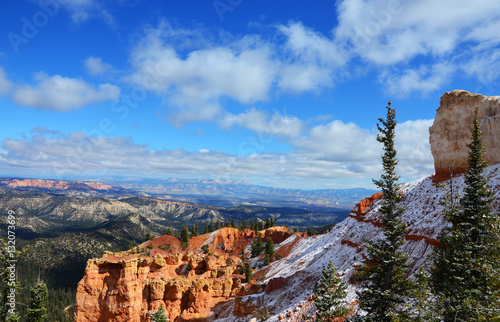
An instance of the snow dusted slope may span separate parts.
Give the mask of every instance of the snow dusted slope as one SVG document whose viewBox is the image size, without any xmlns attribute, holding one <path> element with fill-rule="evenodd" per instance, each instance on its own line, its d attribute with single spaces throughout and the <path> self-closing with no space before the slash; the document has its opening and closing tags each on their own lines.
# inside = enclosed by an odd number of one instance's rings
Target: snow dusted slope
<svg viewBox="0 0 500 322">
<path fill-rule="evenodd" d="M 290 252 L 288 256 L 279 261 L 272 263 L 257 275 L 265 275 L 263 282 L 268 284 L 265 293 L 242 297 L 239 304 L 251 309 L 253 307 L 268 307 L 272 315 L 270 321 L 282 320 L 291 321 L 301 321 L 301 316 L 313 308 L 310 298 L 314 284 L 319 279 L 322 268 L 331 260 L 344 275 L 344 280 L 348 282 L 356 266 L 361 264 L 365 251 L 363 245 L 366 240 L 375 240 L 382 237 L 379 209 L 381 200 L 377 199 L 370 204 L 366 210 L 356 207 L 346 220 L 336 225 L 328 234 L 306 238 L 301 238 L 296 235 L 290 237 L 277 247 L 277 252 L 282 251 Z M 402 250 L 410 255 L 411 271 L 413 273 L 426 263 L 432 252 L 438 236 L 445 224 L 441 215 L 443 208 L 440 204 L 440 199 L 446 194 L 446 188 L 440 188 L 432 183 L 432 176 L 402 185 L 403 199 L 401 204 L 405 209 L 402 220 L 408 225 L 409 231 L 406 237 L 407 241 Z M 487 168 L 485 173 L 489 180 L 490 187 L 495 193 L 494 211 L 498 212 L 500 195 L 500 163 Z M 455 188 L 460 194 L 464 187 L 463 174 L 453 179 Z M 355 301 L 356 286 L 350 284 L 348 302 Z M 247 321 L 249 317 L 241 318 L 231 316 L 221 320 L 230 321 Z"/>
</svg>

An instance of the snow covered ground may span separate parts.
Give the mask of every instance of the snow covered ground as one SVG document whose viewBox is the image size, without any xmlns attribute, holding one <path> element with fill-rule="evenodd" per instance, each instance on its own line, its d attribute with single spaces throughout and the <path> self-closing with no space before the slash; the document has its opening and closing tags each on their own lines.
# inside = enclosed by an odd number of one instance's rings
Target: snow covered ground
<svg viewBox="0 0 500 322">
<path fill-rule="evenodd" d="M 300 321 L 303 313 L 312 307 L 308 300 L 312 293 L 313 286 L 319 278 L 323 267 L 331 260 L 344 276 L 344 280 L 348 282 L 357 265 L 361 264 L 365 251 L 363 244 L 368 240 L 375 240 L 382 237 L 382 231 L 377 224 L 380 220 L 379 207 L 382 200 L 377 200 L 369 206 L 367 213 L 362 216 L 357 216 L 354 212 L 325 235 L 303 238 L 297 241 L 298 235 L 291 236 L 276 248 L 293 246 L 290 255 L 283 259 L 272 263 L 267 267 L 264 283 L 268 283 L 273 279 L 278 279 L 283 286 L 268 293 L 253 295 L 243 300 L 258 306 L 267 306 L 273 315 L 269 321 L 277 321 L 280 314 L 287 321 Z M 422 265 L 426 265 L 434 248 L 431 244 L 436 242 L 438 236 L 445 224 L 441 215 L 443 207 L 440 203 L 441 198 L 446 194 L 447 188 L 441 188 L 432 182 L 432 177 L 428 177 L 402 185 L 403 199 L 401 204 L 405 209 L 402 219 L 408 225 L 409 231 L 407 241 L 401 250 L 410 255 L 409 261 L 412 273 L 416 272 Z M 499 212 L 500 186 L 500 163 L 487 168 L 485 173 L 489 180 L 490 187 L 495 193 L 496 199 L 493 211 Z M 464 187 L 463 174 L 453 178 L 454 188 L 461 195 Z M 348 302 L 353 302 L 356 298 L 356 286 L 349 285 Z M 233 316 L 222 320 L 227 321 L 247 321 L 248 317 L 242 319 Z"/>
</svg>

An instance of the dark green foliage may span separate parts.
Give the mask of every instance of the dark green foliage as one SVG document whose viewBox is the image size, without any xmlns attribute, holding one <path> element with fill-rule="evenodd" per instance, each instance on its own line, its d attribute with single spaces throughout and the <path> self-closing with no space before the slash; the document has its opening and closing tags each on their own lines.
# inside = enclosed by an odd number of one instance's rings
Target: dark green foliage
<svg viewBox="0 0 500 322">
<path fill-rule="evenodd" d="M 266 266 L 270 264 L 271 262 L 269 254 L 266 254 L 264 265 Z"/>
<path fill-rule="evenodd" d="M 185 242 L 187 243 L 189 241 L 190 237 L 189 231 L 187 227 L 185 226 L 183 226 L 181 231 L 181 235 L 180 238 L 181 242 Z"/>
<path fill-rule="evenodd" d="M 350 310 L 344 302 L 344 300 L 347 294 L 347 287 L 340 277 L 337 274 L 337 269 L 330 260 L 328 265 L 323 268 L 321 279 L 315 286 L 313 291 L 314 293 L 314 300 L 317 310 L 315 321 L 323 322 L 324 321 L 333 321 L 334 318 L 340 317 L 344 317 L 348 314 Z"/>
<path fill-rule="evenodd" d="M 415 288 L 411 290 L 409 303 L 407 305 L 411 314 L 411 321 L 418 322 L 426 322 L 437 321 L 436 307 L 437 308 L 430 283 L 430 277 L 427 273 L 423 267 L 415 274 Z"/>
<path fill-rule="evenodd" d="M 269 218 L 266 218 L 265 227 L 266 229 L 272 227 L 272 226 L 271 222 Z"/>
<path fill-rule="evenodd" d="M 149 231 L 146 235 L 146 240 L 149 240 L 147 241 L 154 239 L 154 237 Z"/>
<path fill-rule="evenodd" d="M 214 231 L 214 226 L 212 220 L 209 222 L 208 228 L 208 232 L 210 233 Z"/>
<path fill-rule="evenodd" d="M 205 223 L 204 234 L 206 234 L 210 233 L 209 227 L 207 223 Z"/>
<path fill-rule="evenodd" d="M 271 262 L 274 260 L 275 254 L 275 250 L 273 241 L 270 239 L 266 242 L 265 246 L 265 250 L 266 254 Z"/>
<path fill-rule="evenodd" d="M 165 235 L 173 236 L 174 235 L 171 227 L 168 227 L 165 233 Z"/>
<path fill-rule="evenodd" d="M 209 253 L 209 249 L 208 245 L 203 245 L 201 248 L 201 249 L 205 254 Z"/>
<path fill-rule="evenodd" d="M 42 322 L 47 321 L 47 306 L 48 290 L 46 284 L 41 282 L 34 286 L 30 288 L 30 297 L 27 319 L 28 322 Z"/>
<path fill-rule="evenodd" d="M 264 251 L 264 247 L 260 233 L 258 237 L 255 241 L 254 239 L 254 241 L 251 248 L 251 257 L 255 257 L 257 256 Z"/>
<path fill-rule="evenodd" d="M 164 308 L 163 304 L 162 304 L 159 310 L 153 313 L 151 313 L 151 317 L 153 322 L 165 322 L 170 321 L 167 316 L 164 312 Z"/>
<path fill-rule="evenodd" d="M 220 220 L 217 220 L 216 225 L 216 230 L 218 230 L 222 228 L 221 225 L 221 224 Z"/>
<path fill-rule="evenodd" d="M 465 191 L 458 205 L 454 198 L 452 185 L 445 201 L 446 210 L 443 215 L 452 226 L 440 237 L 440 245 L 435 254 L 432 278 L 438 299 L 442 306 L 441 312 L 444 321 L 500 321 L 500 225 L 498 215 L 491 211 L 492 191 L 487 187 L 488 180 L 484 175 L 484 169 L 487 165 L 484 155 L 484 150 L 481 131 L 476 109 L 472 134 L 472 142 L 468 145 L 469 151 L 468 161 L 469 169 L 464 175 Z"/>
<path fill-rule="evenodd" d="M 243 274 L 245 275 L 245 279 L 247 283 L 250 283 L 253 277 L 253 270 L 249 263 L 246 263 L 243 267 Z"/>
<path fill-rule="evenodd" d="M 400 219 L 403 209 L 398 206 L 400 199 L 398 184 L 399 176 L 395 173 L 395 168 L 398 162 L 396 158 L 396 150 L 394 146 L 396 122 L 396 111 L 392 109 L 390 101 L 387 108 L 387 119 L 378 119 L 382 125 L 377 124 L 379 132 L 376 140 L 383 144 L 384 152 L 382 158 L 383 172 L 380 180 L 372 180 L 382 190 L 384 197 L 379 211 L 382 215 L 383 229 L 384 238 L 376 241 L 369 241 L 366 246 L 368 255 L 362 266 L 356 271 L 355 278 L 365 289 L 358 293 L 360 307 L 367 312 L 367 320 L 380 322 L 387 321 L 396 321 L 398 316 L 403 319 L 404 313 L 402 307 L 412 288 L 412 282 L 406 279 L 407 271 L 407 255 L 398 250 L 404 244 L 404 240 L 407 230 L 406 226 Z"/>
<path fill-rule="evenodd" d="M 237 228 L 235 222 L 235 221 L 233 218 L 231 221 L 230 227 L 235 228 Z"/>
<path fill-rule="evenodd" d="M 198 224 L 193 224 L 192 227 L 192 237 L 198 236 L 199 235 Z"/>
</svg>

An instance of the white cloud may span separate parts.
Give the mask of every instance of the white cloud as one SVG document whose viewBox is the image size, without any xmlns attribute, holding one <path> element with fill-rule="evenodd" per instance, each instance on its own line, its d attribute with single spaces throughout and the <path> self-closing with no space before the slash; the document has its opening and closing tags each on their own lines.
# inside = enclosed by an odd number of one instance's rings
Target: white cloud
<svg viewBox="0 0 500 322">
<path fill-rule="evenodd" d="M 7 75 L 2 67 L 0 65 L 0 96 L 3 95 L 7 94 L 12 87 L 12 83 L 8 80 Z"/>
<path fill-rule="evenodd" d="M 283 115 L 277 111 L 271 116 L 266 112 L 252 108 L 242 113 L 235 115 L 227 112 L 217 123 L 223 128 L 228 129 L 236 125 L 246 128 L 258 134 L 268 134 L 280 137 L 289 137 L 293 138 L 301 135 L 305 128 L 305 127 L 302 121 L 296 117 Z"/>
<path fill-rule="evenodd" d="M 344 0 L 338 4 L 339 25 L 334 29 L 336 43 L 344 43 L 352 58 L 361 57 L 366 63 L 382 70 L 384 85 L 388 85 L 390 94 L 424 93 L 443 88 L 452 74 L 464 70 L 468 75 L 492 81 L 500 76 L 490 69 L 499 64 L 498 47 L 500 43 L 498 28 L 500 24 L 500 2 L 493 0 L 481 0 L 473 2 L 466 0 L 451 0 L 435 1 L 431 0 L 415 1 L 385 0 Z"/>
<path fill-rule="evenodd" d="M 120 88 L 107 83 L 98 85 L 97 87 L 92 86 L 81 79 L 69 78 L 58 75 L 50 76 L 42 72 L 35 74 L 35 79 L 38 83 L 34 86 L 26 85 L 19 85 L 14 88 L 13 93 L 13 100 L 16 104 L 44 110 L 69 111 L 78 109 L 84 106 L 109 100 L 114 100 L 118 99 L 120 92 Z"/>
<path fill-rule="evenodd" d="M 429 139 L 429 128 L 433 123 L 434 120 L 422 120 L 408 121 L 398 124 L 396 131 L 395 145 L 398 152 L 397 157 L 399 161 L 397 171 L 402 174 L 411 179 L 419 178 L 423 176 L 432 174 L 434 171 L 434 163 L 430 148 Z"/>
<path fill-rule="evenodd" d="M 423 65 L 415 69 L 405 69 L 398 75 L 395 71 L 383 73 L 380 79 L 385 86 L 388 92 L 396 95 L 397 96 L 405 96 L 415 92 L 419 92 L 425 94 L 442 87 L 449 80 L 456 69 L 454 66 L 444 63 L 439 63 L 431 66 Z"/>
<path fill-rule="evenodd" d="M 351 123 L 345 124 L 339 121 L 334 121 L 327 125 L 313 128 L 307 138 L 295 139 L 297 150 L 287 153 L 256 153 L 246 156 L 240 156 L 204 149 L 194 152 L 182 150 L 150 150 L 147 145 L 134 143 L 130 137 L 99 137 L 88 136 L 81 132 L 67 134 L 42 128 L 33 129 L 28 135 L 24 135 L 19 139 L 8 138 L 4 140 L 0 152 L 0 166 L 4 169 L 24 169 L 38 175 L 42 174 L 53 177 L 63 177 L 69 175 L 89 176 L 97 174 L 122 175 L 138 175 L 150 177 L 170 175 L 180 176 L 192 175 L 247 178 L 252 177 L 311 179 L 353 179 L 374 178 L 380 176 L 380 162 L 381 146 L 375 139 L 375 135 L 366 131 Z M 409 177 L 432 174 L 432 160 L 428 146 L 428 127 L 432 120 L 422 120 L 403 123 L 399 126 L 397 144 L 399 150 L 398 157 L 400 161 L 398 172 Z"/>
<path fill-rule="evenodd" d="M 69 12 L 74 23 L 81 23 L 89 19 L 94 18 L 100 18 L 107 22 L 107 23 L 112 24 L 115 22 L 114 18 L 105 7 L 103 1 L 97 0 L 64 0 L 62 1 L 58 0 L 57 2 Z"/>
<path fill-rule="evenodd" d="M 113 68 L 110 64 L 103 62 L 101 58 L 90 56 L 92 57 L 88 57 L 85 61 L 85 67 L 88 73 L 94 76 L 101 75 L 102 75 L 112 70 L 113 70 Z"/>
<path fill-rule="evenodd" d="M 132 82 L 148 89 L 167 96 L 167 102 L 170 107 L 170 119 L 179 125 L 185 122 L 211 120 L 222 111 L 220 104 L 220 98 L 226 97 L 236 100 L 241 103 L 248 104 L 267 99 L 272 81 L 275 67 L 272 63 L 270 50 L 265 44 L 255 43 L 242 46 L 212 47 L 191 51 L 184 57 L 173 48 L 164 38 L 160 29 L 149 31 L 145 40 L 133 49 L 131 56 L 131 61 L 135 71 L 128 79 Z"/>
<path fill-rule="evenodd" d="M 128 78 L 130 82 L 143 86 L 164 96 L 170 121 L 177 125 L 192 121 L 210 121 L 225 112 L 221 105 L 222 100 L 228 98 L 246 105 L 261 101 L 266 101 L 275 88 L 296 93 L 307 91 L 313 91 L 333 85 L 332 77 L 335 70 L 345 62 L 343 54 L 328 38 L 309 29 L 298 23 L 278 27 L 279 33 L 285 38 L 283 46 L 263 40 L 259 37 L 250 35 L 239 39 L 222 39 L 222 44 L 215 45 L 206 41 L 199 43 L 197 49 L 186 49 L 184 42 L 178 44 L 179 35 L 186 36 L 189 44 L 193 45 L 191 38 L 200 38 L 197 31 L 176 30 L 163 21 L 158 28 L 146 30 L 143 40 L 134 47 L 131 53 L 130 61 L 134 70 Z"/>
</svg>

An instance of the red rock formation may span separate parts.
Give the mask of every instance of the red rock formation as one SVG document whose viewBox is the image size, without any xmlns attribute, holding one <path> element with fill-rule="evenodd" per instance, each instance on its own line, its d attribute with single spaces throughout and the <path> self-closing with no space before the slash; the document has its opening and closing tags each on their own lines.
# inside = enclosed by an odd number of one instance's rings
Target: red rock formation
<svg viewBox="0 0 500 322">
<path fill-rule="evenodd" d="M 68 190 L 78 190 L 82 189 L 86 190 L 91 189 L 104 190 L 108 190 L 113 188 L 112 186 L 97 182 L 79 182 L 56 180 L 28 179 L 18 180 L 19 179 L 14 179 L 9 182 L 8 187 L 37 187 L 53 189 Z"/>
<path fill-rule="evenodd" d="M 163 305 L 171 321 L 205 321 L 215 313 L 210 310 L 217 305 L 242 296 L 265 292 L 266 285 L 240 283 L 243 276 L 240 269 L 241 260 L 238 256 L 247 245 L 256 237 L 254 231 L 248 230 L 241 232 L 233 228 L 223 228 L 214 233 L 192 238 L 187 245 L 182 245 L 177 238 L 170 236 L 163 236 L 147 242 L 130 251 L 118 253 L 106 253 L 103 258 L 89 260 L 84 276 L 78 285 L 75 310 L 75 321 L 150 321 L 149 312 L 157 310 Z M 283 227 L 273 227 L 260 233 L 267 238 L 279 243 L 294 233 Z M 235 314 L 245 316 L 252 307 L 248 307 L 240 300 L 235 300 Z M 202 245 L 208 245 L 208 254 L 201 250 Z"/>
<path fill-rule="evenodd" d="M 483 141 L 486 151 L 486 158 L 490 165 L 500 163 L 500 96 L 489 97 L 460 90 L 454 91 L 445 93 L 442 97 L 433 125 L 429 128 L 431 151 L 434 157 L 435 173 L 434 182 L 439 182 L 450 179 L 450 168 L 453 167 L 453 174 L 457 175 L 466 171 L 468 168 L 467 156 L 469 151 L 466 145 L 471 141 L 471 131 L 473 124 L 473 119 L 476 107 L 479 109 L 479 117 L 483 134 Z"/>
<path fill-rule="evenodd" d="M 378 227 L 382 227 L 382 223 L 378 221 L 371 219 L 367 219 L 364 215 L 370 210 L 372 205 L 375 201 L 383 198 L 383 193 L 376 193 L 371 196 L 371 197 L 363 199 L 363 200 L 356 204 L 352 211 L 348 216 L 357 220 L 360 222 L 369 222 Z"/>
</svg>

